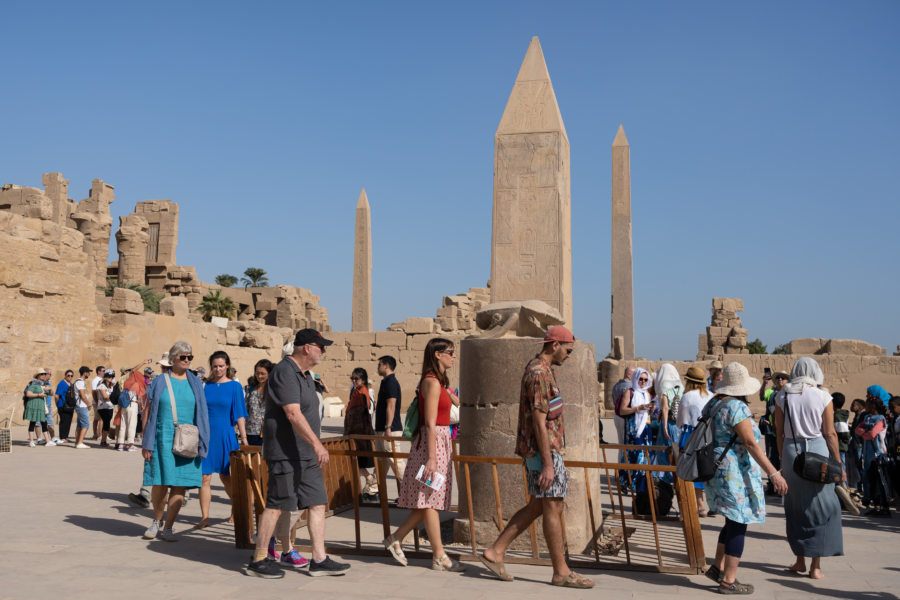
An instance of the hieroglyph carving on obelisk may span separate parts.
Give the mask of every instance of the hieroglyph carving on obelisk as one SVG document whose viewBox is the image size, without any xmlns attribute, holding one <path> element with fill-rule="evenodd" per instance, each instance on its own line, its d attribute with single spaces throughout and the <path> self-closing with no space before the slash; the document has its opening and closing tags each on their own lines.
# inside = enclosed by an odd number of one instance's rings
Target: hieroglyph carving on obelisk
<svg viewBox="0 0 900 600">
<path fill-rule="evenodd" d="M 630 147 L 621 123 L 612 145 L 612 201 L 611 236 L 612 244 L 611 287 L 611 349 L 616 336 L 622 336 L 624 340 L 624 359 L 631 359 L 635 358 L 633 290 L 632 225 L 630 183 Z"/>
<path fill-rule="evenodd" d="M 568 326 L 572 326 L 571 209 L 570 184 L 570 152 L 568 139 L 538 38 L 534 36 L 525 56 L 495 136 L 495 149 L 491 279 L 491 302 L 533 300 L 541 300 L 558 309 Z"/>
<path fill-rule="evenodd" d="M 353 296 L 352 301 L 352 331 L 372 331 L 372 283 L 371 279 L 372 267 L 372 254 L 370 208 L 364 188 L 359 197 L 356 209 L 354 256 Z"/>
</svg>

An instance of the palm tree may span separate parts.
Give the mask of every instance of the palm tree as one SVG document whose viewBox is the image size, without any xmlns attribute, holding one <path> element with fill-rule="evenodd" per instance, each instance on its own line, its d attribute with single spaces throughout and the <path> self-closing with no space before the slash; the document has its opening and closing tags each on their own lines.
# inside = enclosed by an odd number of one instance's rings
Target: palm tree
<svg viewBox="0 0 900 600">
<path fill-rule="evenodd" d="M 197 309 L 201 314 L 204 321 L 210 321 L 212 317 L 223 317 L 233 319 L 235 316 L 237 307 L 235 303 L 231 298 L 223 296 L 221 290 L 214 290 L 203 297 L 201 302 Z"/>
<path fill-rule="evenodd" d="M 217 285 L 224 287 L 229 288 L 235 285 L 238 281 L 238 277 L 228 274 L 220 274 L 215 277 L 215 281 Z"/>
<path fill-rule="evenodd" d="M 104 292 L 105 296 L 110 297 L 114 295 L 114 290 L 119 287 L 136 291 L 140 294 L 144 306 L 144 310 L 150 312 L 159 313 L 159 308 L 160 302 L 165 296 L 165 294 L 159 294 L 153 291 L 149 286 L 132 283 L 121 284 L 115 279 L 108 278 L 106 287 L 97 287 Z"/>
<path fill-rule="evenodd" d="M 268 287 L 269 282 L 266 276 L 266 271 L 260 268 L 249 267 L 245 270 L 243 279 L 241 277 L 241 283 L 244 284 L 244 288 L 251 287 Z"/>
</svg>

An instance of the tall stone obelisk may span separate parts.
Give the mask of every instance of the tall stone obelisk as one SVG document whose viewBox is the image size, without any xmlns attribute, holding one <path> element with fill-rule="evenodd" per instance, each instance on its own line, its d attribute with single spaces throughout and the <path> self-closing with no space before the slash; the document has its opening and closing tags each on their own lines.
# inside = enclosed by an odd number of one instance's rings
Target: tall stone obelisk
<svg viewBox="0 0 900 600">
<path fill-rule="evenodd" d="M 612 214 L 611 225 L 612 229 L 611 300 L 611 349 L 616 336 L 622 336 L 624 340 L 624 359 L 631 359 L 635 358 L 634 328 L 633 285 L 632 230 L 630 182 L 630 147 L 621 123 L 612 144 Z"/>
<path fill-rule="evenodd" d="M 519 71 L 495 136 L 491 281 L 491 302 L 518 300 L 541 300 L 558 309 L 568 326 L 572 327 L 571 207 L 570 184 L 570 150 L 566 132 L 538 38 L 533 37 Z"/>
<path fill-rule="evenodd" d="M 352 331 L 372 331 L 372 283 L 371 279 L 372 259 L 370 208 L 365 190 L 363 187 L 356 208 L 353 291 L 352 308 Z"/>
</svg>

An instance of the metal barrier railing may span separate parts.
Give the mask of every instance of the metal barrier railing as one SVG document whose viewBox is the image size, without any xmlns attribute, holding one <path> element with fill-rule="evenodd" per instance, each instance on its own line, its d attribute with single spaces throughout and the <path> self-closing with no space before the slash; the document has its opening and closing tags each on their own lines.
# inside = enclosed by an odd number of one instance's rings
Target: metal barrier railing
<svg viewBox="0 0 900 600">
<path fill-rule="evenodd" d="M 606 461 L 606 450 L 641 450 L 649 452 L 666 450 L 665 446 L 601 445 L 603 461 L 566 461 L 566 468 L 583 470 L 587 505 L 592 530 L 591 559 L 571 557 L 566 543 L 567 558 L 572 567 L 605 568 L 676 573 L 699 573 L 706 563 L 693 483 L 674 478 L 675 466 Z M 385 538 L 391 533 L 390 506 L 387 499 L 387 477 L 378 458 L 392 459 L 396 470 L 398 458 L 408 457 L 408 453 L 397 452 L 396 444 L 405 440 L 390 437 L 353 435 L 322 440 L 332 457 L 324 470 L 330 508 L 335 512 L 354 508 L 354 546 L 328 546 L 328 552 L 350 555 L 384 555 L 380 543 L 375 547 L 364 547 L 361 538 L 360 509 L 366 507 L 380 508 L 383 533 Z M 258 447 L 244 447 L 232 454 L 232 476 L 234 484 L 235 541 L 238 547 L 249 548 L 255 519 L 263 511 L 265 494 L 265 462 L 260 460 Z M 454 443 L 453 467 L 458 490 L 466 496 L 465 513 L 451 507 L 461 518 L 468 521 L 471 552 L 447 548 L 449 554 L 460 560 L 477 560 L 478 544 L 472 500 L 470 465 L 490 465 L 498 529 L 502 530 L 504 526 L 498 471 L 498 465 L 517 465 L 521 466 L 523 487 L 527 496 L 526 470 L 520 458 L 463 456 L 458 455 L 458 444 Z M 599 539 L 602 529 L 596 523 L 595 496 L 602 505 L 602 491 L 593 490 L 591 474 L 599 471 L 601 483 L 604 475 L 611 511 L 602 514 L 620 522 L 622 531 L 622 544 L 626 554 L 624 563 L 601 558 Z M 644 472 L 648 486 L 650 516 L 626 514 L 618 474 L 619 470 Z M 626 521 L 630 519 L 649 520 L 652 526 L 656 565 L 633 561 Z M 684 540 L 685 565 L 664 564 L 659 521 L 681 521 Z M 656 489 L 652 484 L 654 473 L 673 473 L 674 491 L 680 513 L 678 517 L 661 517 L 656 514 Z M 360 477 L 356 457 L 375 457 L 374 467 L 379 489 L 379 503 L 365 503 L 360 501 Z M 506 562 L 545 565 L 550 564 L 549 560 L 540 556 L 536 529 L 533 522 L 529 529 L 531 557 L 508 555 Z M 390 443 L 391 452 L 362 451 L 355 448 L 359 440 L 382 440 Z M 418 531 L 414 530 L 414 552 L 405 553 L 411 558 L 428 558 L 431 553 L 421 552 Z M 240 500 L 244 498 L 253 498 L 250 503 Z M 256 507 L 253 518 L 249 507 Z M 562 525 L 566 532 L 564 513 Z"/>
</svg>

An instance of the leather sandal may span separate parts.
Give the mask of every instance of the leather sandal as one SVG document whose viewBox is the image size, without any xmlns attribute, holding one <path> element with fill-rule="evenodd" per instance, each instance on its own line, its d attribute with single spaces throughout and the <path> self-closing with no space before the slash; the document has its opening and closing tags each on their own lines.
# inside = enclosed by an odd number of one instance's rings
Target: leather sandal
<svg viewBox="0 0 900 600">
<path fill-rule="evenodd" d="M 460 572 L 464 570 L 464 567 L 457 561 L 452 559 L 445 553 L 441 558 L 432 560 L 432 570 L 439 571 L 456 572 Z"/>
<path fill-rule="evenodd" d="M 591 580 L 581 575 L 571 571 L 566 577 L 559 581 L 551 581 L 552 585 L 556 586 L 583 589 L 589 589 L 594 587 L 594 582 Z"/>
<path fill-rule="evenodd" d="M 505 582 L 509 582 L 514 580 L 514 577 L 507 573 L 503 561 L 491 561 L 486 558 L 483 553 L 478 553 L 477 557 L 487 569 L 499 579 Z"/>
<path fill-rule="evenodd" d="M 393 539 L 392 535 L 390 535 L 383 540 L 383 544 L 386 549 L 394 559 L 398 563 L 403 566 L 407 566 L 408 562 L 402 549 L 400 542 Z"/>
<path fill-rule="evenodd" d="M 754 593 L 754 587 L 750 584 L 742 584 L 736 580 L 729 584 L 723 581 L 720 582 L 717 592 L 721 594 L 732 595 L 748 595 Z"/>
</svg>

